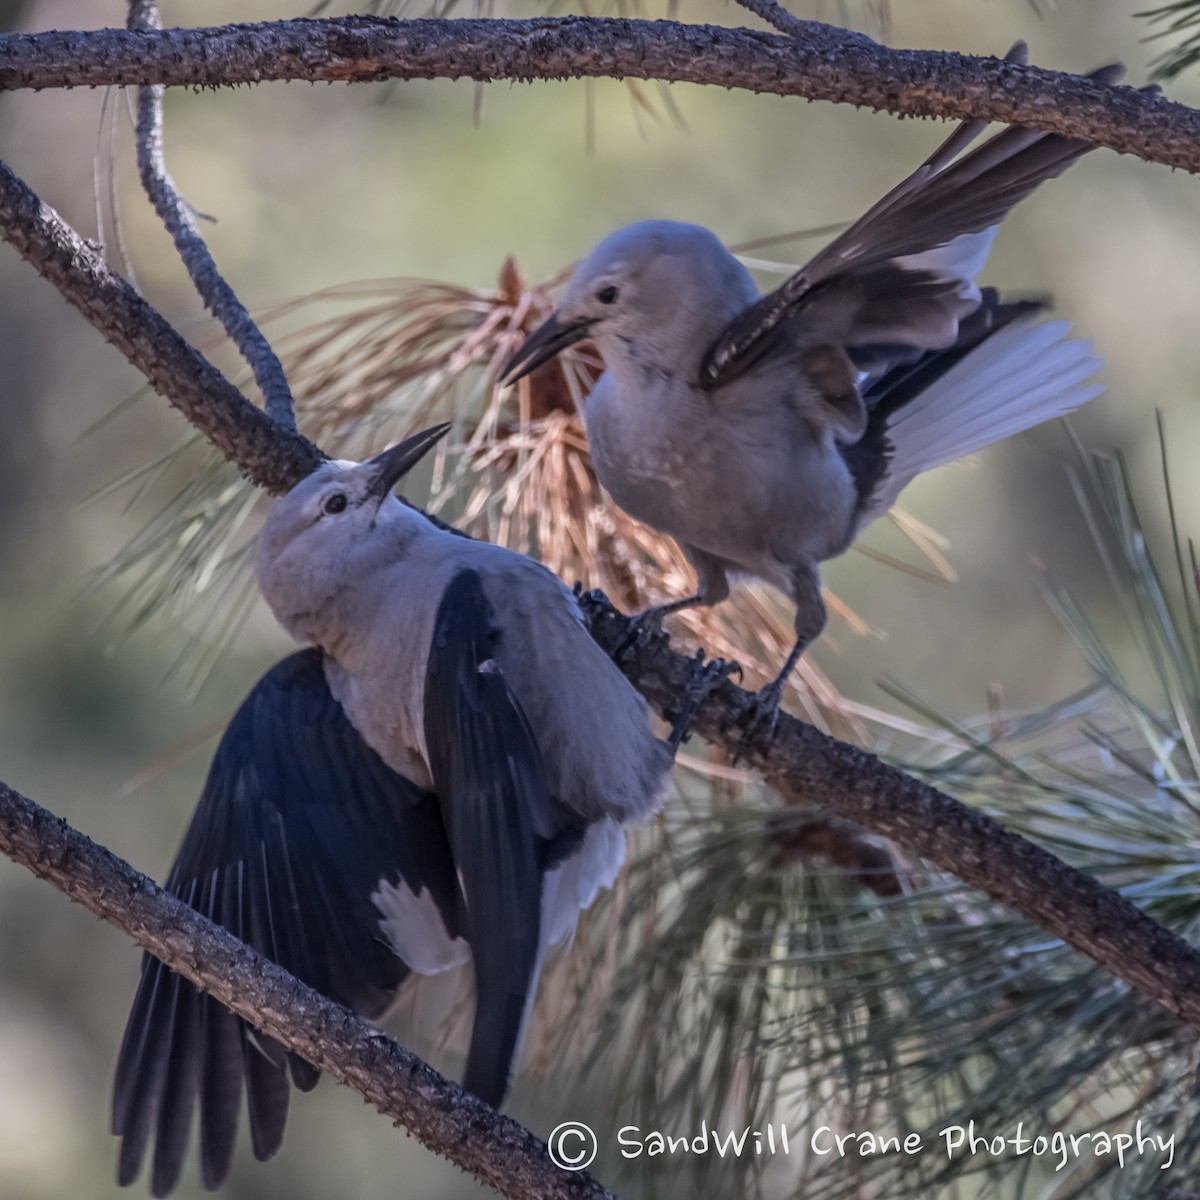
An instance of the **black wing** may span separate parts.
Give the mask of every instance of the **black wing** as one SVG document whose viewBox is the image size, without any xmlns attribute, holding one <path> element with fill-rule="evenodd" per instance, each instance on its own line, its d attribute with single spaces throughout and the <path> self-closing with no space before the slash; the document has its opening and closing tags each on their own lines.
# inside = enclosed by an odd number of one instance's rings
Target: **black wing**
<svg viewBox="0 0 1200 1200">
<path fill-rule="evenodd" d="M 958 335 L 953 345 L 945 349 L 926 352 L 911 363 L 902 362 L 873 381 L 862 393 L 867 412 L 866 430 L 859 442 L 838 446 L 854 478 L 860 513 L 869 507 L 880 483 L 886 474 L 893 449 L 887 431 L 890 418 L 948 372 L 969 353 L 1014 320 L 1038 312 L 1043 306 L 1042 302 L 1029 300 L 1002 303 L 995 289 L 982 289 L 980 307 L 960 323 Z"/>
<path fill-rule="evenodd" d="M 364 742 L 328 689 L 320 650 L 308 649 L 285 659 L 262 678 L 234 716 L 216 752 L 200 802 L 167 882 L 169 890 L 316 989 L 367 1016 L 381 1013 L 408 970 L 384 942 L 372 896 L 383 879 L 429 889 L 453 937 L 459 902 L 454 870 L 437 800 L 391 770 Z M 280 1147 L 288 1108 L 289 1079 L 303 1091 L 315 1086 L 319 1073 L 147 954 L 117 1065 L 113 1106 L 113 1132 L 122 1138 L 118 1179 L 123 1186 L 137 1178 L 151 1137 L 155 1141 L 151 1185 L 154 1196 L 167 1196 L 179 1178 L 194 1109 L 199 1103 L 202 1180 L 207 1189 L 217 1188 L 229 1172 L 244 1085 L 254 1154 L 266 1160 Z"/>
<path fill-rule="evenodd" d="M 465 901 L 461 922 L 472 952 L 477 992 L 476 1010 L 463 1085 L 496 1108 L 504 1099 L 539 961 L 543 874 L 580 844 L 585 824 L 553 801 L 547 788 L 540 751 L 528 722 L 496 661 L 500 635 L 478 574 L 466 569 L 453 578 L 439 606 L 426 678 L 424 730 L 434 788 L 440 798 Z"/>
<path fill-rule="evenodd" d="M 910 343 L 918 352 L 950 344 L 956 321 L 972 308 L 954 274 L 896 261 L 923 254 L 993 226 L 1043 182 L 1058 175 L 1096 144 L 1016 126 L 1003 130 L 968 153 L 959 153 L 986 127 L 983 121 L 967 120 L 923 164 L 781 286 L 739 314 L 708 351 L 701 369 L 701 384 L 710 390 L 737 378 L 771 347 L 770 333 L 795 317 L 818 331 L 819 339 L 845 348 L 861 363 L 874 343 Z M 1124 73 L 1119 63 L 1096 70 L 1087 77 L 1103 85 L 1117 82 Z M 1025 62 L 1024 45 L 1019 43 L 1007 58 L 1020 66 Z"/>
</svg>

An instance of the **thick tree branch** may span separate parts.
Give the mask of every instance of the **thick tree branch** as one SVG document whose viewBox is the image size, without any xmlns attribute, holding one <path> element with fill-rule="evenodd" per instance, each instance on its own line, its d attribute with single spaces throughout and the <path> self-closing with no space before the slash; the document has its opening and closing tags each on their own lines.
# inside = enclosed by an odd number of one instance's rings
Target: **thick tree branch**
<svg viewBox="0 0 1200 1200">
<path fill-rule="evenodd" d="M 743 757 L 786 797 L 833 811 L 929 860 L 1066 941 L 1176 1015 L 1200 1028 L 1200 953 L 1112 891 L 986 817 L 857 748 L 783 715 L 770 744 L 743 747 L 739 724 L 751 695 L 726 681 L 718 685 L 698 710 L 695 728 L 707 740 Z M 321 454 L 302 438 L 273 426 L 121 280 L 107 272 L 95 253 L 0 163 L 0 230 L 49 279 L 248 477 L 276 491 L 305 476 Z M 671 720 L 695 668 L 694 660 L 670 651 L 664 634 L 620 662 L 628 677 L 659 712 Z M 585 604 L 593 637 L 610 653 L 624 642 L 629 621 L 595 593 Z"/>
<path fill-rule="evenodd" d="M 749 30 L 669 22 L 570 17 L 519 21 L 478 19 L 401 21 L 367 16 L 160 31 L 101 30 L 0 36 L 0 90 L 121 84 L 207 87 L 278 80 L 337 81 L 468 77 L 477 81 L 612 77 L 688 82 L 846 103 L 912 116 L 977 117 L 1061 133 L 1189 171 L 1200 172 L 1200 111 L 1128 88 L 1105 87 L 1074 75 L 949 52 L 892 50 L 858 34 L 815 22 L 806 23 L 802 39 Z"/>
<path fill-rule="evenodd" d="M 308 441 L 275 425 L 264 412 L 254 406 L 123 279 L 108 269 L 97 249 L 78 235 L 53 209 L 46 205 L 0 161 L 0 236 L 12 244 L 112 344 L 227 458 L 234 463 L 250 481 L 276 495 L 286 491 L 323 461 L 324 455 Z"/>
<path fill-rule="evenodd" d="M 750 709 L 752 694 L 724 680 L 715 686 L 697 710 L 693 729 L 708 741 L 737 751 L 785 800 L 804 805 L 819 805 L 917 854 L 1057 936 L 1191 1025 L 1200 1026 L 1200 952 L 1110 889 L 989 818 L 859 748 L 837 740 L 783 713 L 769 742 L 741 746 L 741 727 Z M 695 668 L 695 661 L 670 651 L 666 634 L 659 632 L 618 665 L 654 708 L 670 720 Z M 610 654 L 628 639 L 630 619 L 618 613 L 601 593 L 587 593 L 582 599 L 592 636 Z"/>
<path fill-rule="evenodd" d="M 430 1149 L 507 1197 L 544 1200 L 612 1200 L 611 1194 L 586 1173 L 563 1172 L 554 1166 L 543 1142 L 518 1123 L 498 1113 L 352 1013 L 309 988 L 49 812 L 0 782 L 0 851 L 128 935 L 140 945 L 237 1014 L 359 1094 L 391 1120 L 403 1126 Z"/>
<path fill-rule="evenodd" d="M 708 82 L 860 103 L 913 114 L 993 117 L 1072 134 L 1190 170 L 1200 170 L 1200 113 L 1125 89 L 1103 89 L 1078 78 L 961 56 L 894 52 L 822 25 L 801 40 L 664 23 L 567 20 L 531 22 L 386 22 L 355 18 L 220 30 L 44 35 L 0 39 L 0 86 L 68 86 L 81 83 L 212 84 L 274 78 L 349 79 L 451 76 L 528 78 L 611 74 Z M 243 1016 L 364 1095 L 432 1147 L 508 1195 L 603 1196 L 593 1181 L 556 1172 L 533 1136 L 465 1095 L 397 1046 L 309 990 L 15 792 L 0 784 L 0 849 L 63 889 Z M 717 685 L 696 715 L 700 735 L 742 755 L 789 800 L 823 806 L 924 857 L 1071 944 L 1183 1020 L 1200 1028 L 1200 953 L 1109 889 L 924 783 L 784 715 L 770 743 L 740 746 L 749 694 L 727 682 Z M 254 482 L 278 493 L 321 461 L 320 451 L 252 406 L 17 178 L 0 163 L 0 231 L 204 434 Z M 628 676 L 662 714 L 671 717 L 695 666 L 659 636 L 621 663 Z M 611 653 L 624 637 L 629 621 L 594 594 L 585 603 L 593 636 Z"/>
<path fill-rule="evenodd" d="M 205 243 L 190 207 L 182 200 L 166 168 L 163 147 L 163 85 L 152 85 L 138 89 L 136 133 L 138 168 L 143 187 L 169 233 L 199 295 L 247 361 L 263 395 L 266 412 L 276 424 L 293 432 L 296 428 L 294 402 L 281 364 L 271 347 L 219 271 Z M 130 0 L 129 28 L 147 30 L 161 28 L 157 7 L 153 0 Z"/>
</svg>

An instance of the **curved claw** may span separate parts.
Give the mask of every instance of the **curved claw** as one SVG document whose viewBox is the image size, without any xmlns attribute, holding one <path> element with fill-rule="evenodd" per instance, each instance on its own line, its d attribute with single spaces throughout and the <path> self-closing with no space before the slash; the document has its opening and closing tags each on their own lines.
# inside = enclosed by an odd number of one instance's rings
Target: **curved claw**
<svg viewBox="0 0 1200 1200">
<path fill-rule="evenodd" d="M 612 651 L 611 656 L 615 662 L 619 663 L 633 650 L 643 647 L 655 633 L 662 632 L 662 624 L 665 614 L 661 608 L 650 608 L 630 618 L 629 624 L 624 635 Z"/>
<path fill-rule="evenodd" d="M 764 747 L 773 738 L 778 722 L 779 711 L 786 680 L 786 676 L 776 679 L 756 693 L 747 704 L 743 718 L 744 724 L 742 737 L 733 761 L 734 765 L 751 749 Z"/>
<path fill-rule="evenodd" d="M 635 643 L 640 647 L 646 643 L 654 631 L 661 631 L 664 618 L 669 615 L 687 609 L 711 603 L 702 592 L 682 599 L 645 609 L 631 618 L 632 625 L 624 637 L 612 653 L 612 658 L 619 663 L 623 657 Z"/>
<path fill-rule="evenodd" d="M 704 650 L 698 650 L 693 659 L 693 666 L 683 702 L 667 743 L 674 754 L 689 736 L 696 711 L 715 687 L 735 671 L 741 676 L 742 668 L 738 663 L 717 658 L 704 662 Z"/>
</svg>

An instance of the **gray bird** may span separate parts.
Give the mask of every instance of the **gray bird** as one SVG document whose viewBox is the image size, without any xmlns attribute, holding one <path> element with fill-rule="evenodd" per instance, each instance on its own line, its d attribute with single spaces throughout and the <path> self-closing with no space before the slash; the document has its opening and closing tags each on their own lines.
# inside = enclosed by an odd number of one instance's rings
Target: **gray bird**
<svg viewBox="0 0 1200 1200">
<path fill-rule="evenodd" d="M 613 881 L 625 858 L 624 825 L 656 811 L 674 748 L 652 734 L 647 705 L 587 634 L 574 597 L 554 575 L 525 556 L 439 528 L 390 492 L 449 426 L 413 436 L 369 463 L 327 462 L 277 503 L 260 533 L 255 570 L 260 590 L 283 627 L 310 647 L 282 661 L 255 686 L 224 735 L 167 886 L 171 891 L 315 988 L 372 1020 L 383 1015 L 404 978 L 473 963 L 477 1001 L 463 1085 L 494 1106 L 502 1104 L 546 949 L 570 936 L 580 911 Z M 152 1192 L 164 1197 L 177 1183 L 197 1105 L 202 1182 L 215 1189 L 229 1173 L 244 1089 L 254 1154 L 267 1159 L 281 1146 L 291 1082 L 302 1091 L 316 1086 L 318 1072 L 147 955 L 116 1070 L 112 1127 L 120 1139 L 119 1181 L 133 1182 L 153 1139 Z"/>
<path fill-rule="evenodd" d="M 1006 129 L 963 155 L 985 122 L 967 121 L 915 171 L 777 290 L 761 298 L 747 270 L 704 227 L 667 221 L 646 221 L 611 234 L 577 267 L 554 314 L 525 341 L 508 366 L 506 379 L 512 383 L 582 338 L 593 339 L 606 368 L 583 405 L 592 458 L 598 478 L 622 509 L 678 541 L 699 576 L 697 594 L 641 613 L 644 623 L 690 606 L 716 604 L 728 595 L 731 574 L 758 577 L 786 592 L 796 605 L 795 644 L 779 676 L 758 695 L 754 723 L 773 720 L 787 677 L 826 621 L 817 564 L 842 553 L 916 475 L 1075 408 L 1103 390 L 1086 382 L 1098 365 L 1084 342 L 1065 340 L 1066 323 L 1035 324 L 1036 303 L 1006 303 L 975 283 L 1000 220 L 1018 201 L 1094 147 L 1086 142 L 1019 128 Z M 1112 84 L 1124 71 L 1118 64 L 1093 73 L 1095 81 Z M 1008 59 L 1025 61 L 1020 43 Z"/>
</svg>

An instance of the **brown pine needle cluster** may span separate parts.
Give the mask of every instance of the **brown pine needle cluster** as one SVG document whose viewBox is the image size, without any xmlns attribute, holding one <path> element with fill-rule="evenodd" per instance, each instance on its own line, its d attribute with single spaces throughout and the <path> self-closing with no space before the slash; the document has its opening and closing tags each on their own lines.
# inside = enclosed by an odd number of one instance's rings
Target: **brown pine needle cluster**
<svg viewBox="0 0 1200 1200">
<path fill-rule="evenodd" d="M 593 472 L 579 410 L 603 366 L 589 342 L 572 347 L 511 389 L 499 387 L 505 364 L 527 336 L 553 309 L 553 293 L 569 272 L 531 286 L 512 257 L 507 259 L 494 290 L 477 290 L 430 282 L 399 280 L 331 289 L 260 314 L 267 328 L 321 304 L 336 303 L 343 311 L 276 336 L 275 341 L 294 388 L 304 432 L 332 453 L 358 458 L 437 420 L 451 420 L 456 427 L 435 460 L 431 508 L 470 532 L 536 557 L 566 581 L 601 588 L 629 613 L 692 592 L 696 579 L 674 541 L 631 518 L 608 499 Z M 718 608 L 680 613 L 668 625 L 677 643 L 741 663 L 749 687 L 768 681 L 786 656 L 793 639 L 791 607 L 764 586 L 746 583 Z M 808 720 L 863 738 L 882 714 L 848 703 L 808 657 L 793 677 L 789 704 Z M 950 573 L 937 536 L 903 516 L 900 525 L 943 578 Z M 872 629 L 836 596 L 826 594 L 831 613 L 856 635 Z"/>
</svg>

